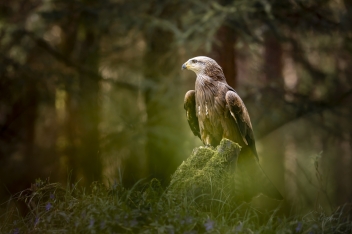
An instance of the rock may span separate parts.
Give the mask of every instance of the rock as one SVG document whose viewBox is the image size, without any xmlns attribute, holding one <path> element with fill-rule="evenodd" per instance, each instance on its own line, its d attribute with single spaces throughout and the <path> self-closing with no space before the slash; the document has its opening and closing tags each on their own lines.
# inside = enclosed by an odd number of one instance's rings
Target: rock
<svg viewBox="0 0 352 234">
<path fill-rule="evenodd" d="M 170 184 L 167 190 L 167 196 L 173 199 L 183 199 L 185 196 L 193 198 L 197 200 L 212 199 L 225 196 L 235 198 L 233 185 L 234 175 L 234 171 L 236 167 L 236 162 L 241 148 L 238 144 L 224 138 L 216 149 L 202 146 L 194 149 L 190 157 L 185 160 L 178 168 L 172 176 Z"/>
</svg>

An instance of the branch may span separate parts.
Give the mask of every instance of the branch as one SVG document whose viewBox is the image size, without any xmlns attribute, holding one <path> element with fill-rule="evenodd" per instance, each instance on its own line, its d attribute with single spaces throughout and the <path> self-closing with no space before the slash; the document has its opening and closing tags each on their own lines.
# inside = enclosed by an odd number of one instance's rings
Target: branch
<svg viewBox="0 0 352 234">
<path fill-rule="evenodd" d="M 278 123 L 272 125 L 261 131 L 259 131 L 255 138 L 259 139 L 265 137 L 271 133 L 285 125 L 304 117 L 311 114 L 318 113 L 336 108 L 342 105 L 347 98 L 351 96 L 352 92 L 352 89 L 350 89 L 332 101 L 331 102 L 315 101 L 317 102 L 307 100 L 303 100 L 299 103 L 294 103 L 286 102 L 285 109 L 280 112 L 285 113 L 285 117 L 281 119 Z M 268 124 L 265 125 L 268 126 Z"/>
<path fill-rule="evenodd" d="M 34 33 L 24 30 L 24 32 L 28 37 L 34 41 L 37 46 L 43 49 L 49 54 L 57 60 L 68 67 L 72 68 L 79 72 L 79 73 L 87 75 L 89 77 L 94 77 L 104 81 L 110 81 L 103 77 L 97 72 L 93 70 L 86 67 L 80 65 L 72 61 L 56 50 L 44 40 L 35 36 Z M 114 79 L 114 83 L 120 87 L 128 89 L 132 91 L 138 91 L 139 87 L 138 86 L 131 83 L 120 81 L 115 81 Z"/>
</svg>

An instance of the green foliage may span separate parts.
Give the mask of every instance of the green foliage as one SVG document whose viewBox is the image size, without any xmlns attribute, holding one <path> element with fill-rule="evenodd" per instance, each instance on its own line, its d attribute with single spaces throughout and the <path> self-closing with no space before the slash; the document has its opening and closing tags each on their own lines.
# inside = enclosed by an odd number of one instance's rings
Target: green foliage
<svg viewBox="0 0 352 234">
<path fill-rule="evenodd" d="M 90 193 L 76 185 L 67 185 L 65 189 L 59 184 L 55 184 L 45 181 L 37 180 L 31 189 L 22 192 L 13 198 L 25 201 L 32 210 L 23 218 L 17 213 L 15 208 L 9 208 L 1 217 L 0 233 L 351 233 L 352 225 L 346 213 L 347 207 L 341 208 L 330 214 L 319 209 L 306 214 L 289 216 L 279 214 L 278 210 L 264 211 L 258 211 L 249 204 L 244 203 L 240 205 L 230 204 L 226 198 L 217 197 L 207 201 L 196 199 L 200 196 L 213 197 L 212 191 L 207 190 L 202 194 L 192 191 L 198 187 L 188 187 L 189 192 L 178 199 L 170 195 L 170 191 L 164 191 L 158 180 L 154 179 L 149 182 L 138 181 L 132 189 L 126 189 L 116 182 L 107 186 L 96 182 L 91 184 Z M 222 206 L 204 206 L 205 202 L 211 203 L 215 201 L 224 205 Z"/>
</svg>

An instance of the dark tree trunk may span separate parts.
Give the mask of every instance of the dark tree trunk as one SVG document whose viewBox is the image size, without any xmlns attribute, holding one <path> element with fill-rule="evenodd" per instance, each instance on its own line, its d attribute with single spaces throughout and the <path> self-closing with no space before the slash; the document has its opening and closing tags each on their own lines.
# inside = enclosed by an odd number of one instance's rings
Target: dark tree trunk
<svg viewBox="0 0 352 234">
<path fill-rule="evenodd" d="M 79 165 L 78 158 L 79 142 L 80 142 L 78 130 L 79 121 L 78 120 L 78 99 L 77 94 L 78 90 L 78 81 L 76 76 L 70 73 L 64 81 L 66 94 L 65 106 L 66 118 L 64 123 L 64 135 L 67 140 L 67 144 L 63 152 L 67 158 L 67 168 L 70 174 L 70 178 L 71 183 L 75 183 L 78 179 L 78 173 Z M 61 48 L 63 56 L 67 58 L 72 60 L 72 55 L 77 44 L 77 40 L 78 24 L 79 14 L 71 13 L 67 19 L 63 23 L 61 27 L 62 29 L 62 39 Z M 70 12 L 74 12 L 74 4 L 70 4 L 68 8 Z"/>
<path fill-rule="evenodd" d="M 78 116 L 79 124 L 79 134 L 81 143 L 79 149 L 79 153 L 78 157 L 79 162 L 85 182 L 89 184 L 94 181 L 102 179 L 102 163 L 99 151 L 99 136 L 98 125 L 100 121 L 99 93 L 100 87 L 100 78 L 94 75 L 80 74 L 79 75 L 79 95 L 78 99 L 79 117 Z M 91 25 L 87 24 L 84 25 L 84 40 L 83 38 L 80 54 L 80 59 L 81 65 L 88 68 L 95 73 L 98 74 L 99 51 L 99 38 Z"/>
<path fill-rule="evenodd" d="M 79 159 L 81 167 L 82 167 L 83 175 L 87 182 L 90 183 L 96 180 L 100 180 L 102 175 L 102 164 L 99 152 L 99 133 L 98 129 L 100 109 L 98 101 L 99 99 L 99 93 L 100 81 L 98 77 L 94 76 L 87 76 L 80 73 L 80 100 L 79 104 L 80 112 L 80 134 L 82 143 L 80 149 Z M 82 52 L 87 52 L 82 54 L 85 59 L 84 64 L 98 73 L 99 42 L 97 37 L 91 30 L 87 29 Z"/>
<path fill-rule="evenodd" d="M 178 138 L 178 136 L 172 136 L 179 128 L 175 120 L 176 116 L 170 116 L 170 110 L 178 110 L 173 101 L 174 97 L 170 99 L 166 98 L 168 92 L 174 92 L 178 89 L 173 86 L 172 78 L 170 74 L 173 70 L 178 57 L 176 51 L 172 51 L 171 45 L 173 40 L 173 36 L 170 32 L 159 29 L 152 29 L 145 34 L 147 43 L 147 47 L 144 59 L 144 73 L 148 86 L 145 92 L 145 99 L 147 115 L 147 121 L 146 126 L 147 132 L 146 149 L 149 172 L 150 176 L 160 179 L 165 186 L 169 180 L 171 174 L 176 167 L 173 162 L 175 159 L 175 155 L 179 149 L 177 142 L 172 140 L 173 137 Z"/>
<path fill-rule="evenodd" d="M 334 184 L 336 188 L 335 191 L 335 205 L 341 205 L 352 202 L 352 169 L 352 142 L 351 144 L 352 134 L 350 133 L 345 133 L 345 137 L 350 140 L 348 141 L 340 142 L 340 153 L 338 158 L 335 158 L 335 182 Z M 344 47 L 348 49 L 345 51 L 341 51 L 340 55 L 348 64 L 343 72 L 346 79 L 350 79 L 352 72 L 351 59 L 352 61 L 352 44 L 351 40 L 352 22 L 352 0 L 343 0 L 344 4 L 346 8 L 346 17 L 344 26 L 346 31 L 349 31 L 348 35 L 345 39 L 344 43 L 345 43 Z M 344 87 L 339 86 L 335 92 L 343 93 Z M 337 140 L 340 141 L 340 139 Z"/>
<path fill-rule="evenodd" d="M 237 80 L 236 57 L 236 52 L 235 48 L 236 42 L 236 36 L 234 31 L 230 28 L 226 26 L 221 26 L 217 33 L 216 38 L 220 44 L 214 45 L 212 50 L 211 55 L 217 62 L 222 68 L 228 84 L 235 89 L 237 88 Z"/>
<path fill-rule="evenodd" d="M 69 73 L 71 76 L 66 79 L 65 83 L 67 95 L 66 106 L 67 119 L 65 123 L 65 134 L 68 144 L 64 152 L 67 156 L 71 182 L 78 182 L 79 176 L 83 176 L 83 183 L 88 186 L 91 182 L 102 179 L 102 162 L 99 153 L 99 136 L 98 125 L 100 121 L 99 93 L 100 89 L 100 79 L 98 75 L 99 71 L 99 38 L 95 21 L 96 17 L 92 15 L 86 15 L 83 13 L 76 13 L 73 3 L 69 8 L 71 12 L 70 17 L 62 26 L 63 34 L 62 47 L 62 51 L 65 57 L 72 59 L 74 52 L 77 54 L 79 66 L 84 68 L 86 72 L 79 71 L 78 74 Z M 81 38 L 77 37 L 77 32 L 80 32 Z"/>
<path fill-rule="evenodd" d="M 26 174 L 24 178 L 26 178 L 28 187 L 34 181 L 34 177 L 38 175 L 38 170 L 36 170 L 36 160 L 34 152 L 35 142 L 35 131 L 37 115 L 38 107 L 38 91 L 34 82 L 29 82 L 26 89 L 25 102 L 24 108 L 27 110 L 23 113 L 26 117 L 24 118 L 25 124 L 24 152 L 26 169 Z"/>
<path fill-rule="evenodd" d="M 30 188 L 32 183 L 41 176 L 42 169 L 40 160 L 35 153 L 36 124 L 38 115 L 39 96 L 37 86 L 37 82 L 31 76 L 25 76 L 18 79 L 24 79 L 25 87 L 18 100 L 12 108 L 12 112 L 9 116 L 8 122 L 4 133 L 9 132 L 10 143 L 16 146 L 11 151 L 7 151 L 6 159 L 7 167 L 2 168 L 1 177 L 1 181 L 6 188 L 6 192 L 4 194 L 0 194 L 6 196 L 15 194 L 25 189 Z M 26 214 L 28 211 L 27 207 L 24 202 L 19 202 L 18 205 L 19 210 L 22 214 Z M 15 162 L 14 158 L 18 158 Z"/>
<path fill-rule="evenodd" d="M 264 43 L 265 50 L 264 53 L 264 77 L 266 85 L 277 88 L 280 91 L 284 91 L 283 68 L 283 53 L 282 46 L 280 42 L 270 31 L 265 34 Z M 284 95 L 279 95 L 282 97 Z"/>
<path fill-rule="evenodd" d="M 283 65 L 283 52 L 281 43 L 277 38 L 268 31 L 264 36 L 264 61 L 263 68 L 264 74 L 263 79 L 263 83 L 266 88 L 266 93 L 263 95 L 262 104 L 265 108 L 266 115 L 281 115 L 281 109 L 277 108 L 276 104 L 283 103 L 284 94 Z M 285 154 L 287 150 L 285 147 L 285 139 L 278 132 L 278 135 L 272 143 L 276 147 L 269 147 L 265 150 L 267 159 L 262 162 L 269 166 L 266 162 L 276 162 L 267 170 L 269 173 L 269 177 L 274 179 L 275 184 L 281 185 L 285 185 Z M 284 186 L 281 186 L 282 191 Z"/>
</svg>

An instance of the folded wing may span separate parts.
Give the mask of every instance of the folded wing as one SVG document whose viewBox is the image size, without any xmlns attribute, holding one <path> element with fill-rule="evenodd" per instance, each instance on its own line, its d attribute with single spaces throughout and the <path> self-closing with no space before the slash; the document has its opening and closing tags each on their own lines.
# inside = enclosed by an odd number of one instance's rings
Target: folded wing
<svg viewBox="0 0 352 234">
<path fill-rule="evenodd" d="M 240 133 L 241 133 L 242 138 L 246 145 L 248 145 L 253 152 L 256 157 L 258 158 L 257 152 L 256 150 L 254 137 L 251 123 L 249 115 L 247 110 L 242 100 L 239 96 L 235 91 L 230 90 L 226 94 L 226 98 L 227 106 L 232 116 L 235 120 Z"/>
<path fill-rule="evenodd" d="M 184 108 L 186 111 L 186 116 L 190 127 L 194 135 L 199 137 L 201 139 L 200 132 L 198 119 L 196 115 L 196 108 L 195 95 L 195 91 L 193 90 L 191 90 L 187 92 L 184 99 Z"/>
<path fill-rule="evenodd" d="M 235 120 L 238 128 L 243 140 L 248 147 L 243 147 L 240 156 L 237 161 L 235 180 L 236 189 L 243 200 L 248 200 L 252 197 L 262 193 L 272 198 L 281 200 L 282 196 L 261 168 L 258 156 L 256 149 L 252 126 L 248 112 L 242 100 L 234 90 L 231 90 L 226 93 L 226 98 L 227 106 L 232 116 Z"/>
</svg>

